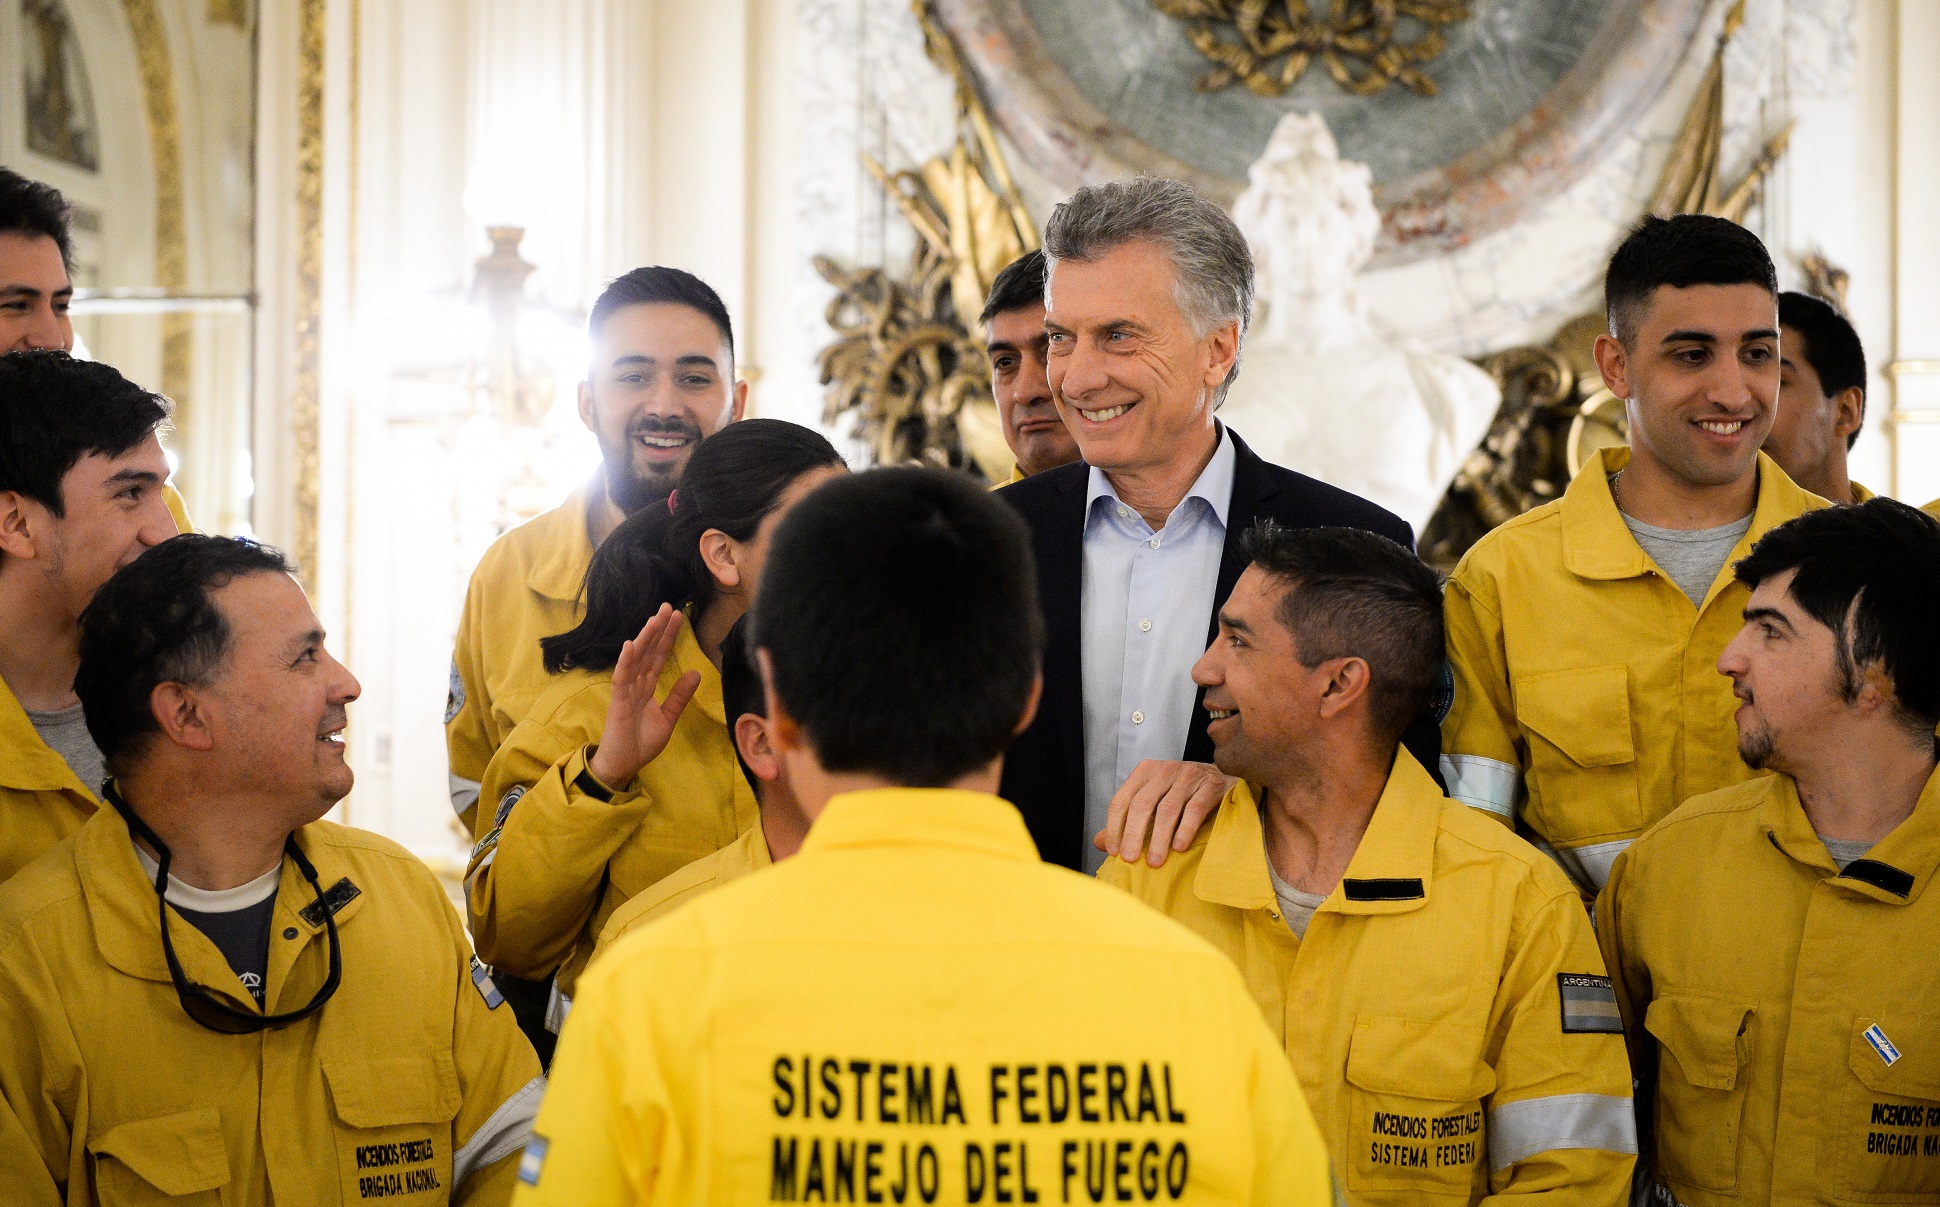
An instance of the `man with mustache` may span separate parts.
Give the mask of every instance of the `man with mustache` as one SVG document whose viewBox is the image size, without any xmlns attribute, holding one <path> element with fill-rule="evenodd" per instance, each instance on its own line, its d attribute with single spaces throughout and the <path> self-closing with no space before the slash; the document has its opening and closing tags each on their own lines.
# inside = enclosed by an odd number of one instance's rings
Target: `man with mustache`
<svg viewBox="0 0 1940 1207">
<path fill-rule="evenodd" d="M 103 585 L 81 619 L 75 688 L 109 773 L 101 808 L 78 830 L 0 888 L 0 1183 L 7 1203 L 48 1207 L 160 1202 L 329 1205 L 384 1201 L 490 1207 L 507 1201 L 543 1086 L 536 1058 L 470 950 L 461 920 L 434 875 L 412 853 L 376 835 L 319 820 L 353 787 L 341 737 L 360 685 L 328 652 L 318 620 L 279 552 L 244 540 L 186 534 L 152 547 Z"/>
<path fill-rule="evenodd" d="M 1016 460 L 1011 482 L 1078 460 L 1079 452 L 1056 407 L 1048 382 L 1046 363 L 1048 339 L 1044 326 L 1045 261 L 1043 251 L 1034 249 L 1007 266 L 995 278 L 980 319 L 986 334 L 993 393 L 1005 440 Z"/>
<path fill-rule="evenodd" d="M 1940 588 L 1940 523 L 1897 501 L 1878 500 L 1813 512 L 1773 530 L 1734 569 L 1744 588 L 1743 625 L 1715 663 L 1735 691 L 1738 753 L 1767 776 L 1691 798 L 1618 858 L 1598 905 L 1598 932 L 1628 1031 L 1653 1204 L 1715 1207 L 1733 1203 L 1940 1202 L 1940 968 L 1934 957 L 1940 900 L 1932 885 L 1940 864 L 1940 649 L 1932 607 Z"/>
<path fill-rule="evenodd" d="M 744 413 L 747 385 L 735 380 L 731 319 L 717 292 L 692 274 L 662 265 L 635 269 L 614 280 L 596 301 L 589 320 L 593 362 L 578 389 L 580 418 L 599 441 L 603 463 L 600 474 L 556 508 L 504 535 L 488 550 L 472 576 L 456 638 L 446 715 L 451 800 L 460 822 L 470 830 L 481 780 L 494 752 L 551 681 L 541 662 L 539 639 L 572 629 L 581 617 L 580 590 L 593 550 L 625 516 L 666 499 L 695 445 Z"/>
<path fill-rule="evenodd" d="M 1644 218 L 1614 254 L 1605 280 L 1609 331 L 1594 348 L 1604 382 L 1627 405 L 1629 448 L 1604 450 L 1577 475 L 1562 498 L 1497 527 L 1468 551 L 1447 585 L 1445 607 L 1454 701 L 1444 723 L 1442 767 L 1450 796 L 1491 813 L 1554 855 L 1589 899 L 1603 886 L 1613 860 L 1635 837 L 1688 798 L 1753 776 L 1737 751 L 1728 686 L 1711 668 L 1734 632 L 1748 592 L 1728 570 L 1765 532 L 1825 502 L 1797 487 L 1760 448 L 1771 428 L 1781 372 L 1776 272 L 1756 235 L 1720 217 Z"/>
</svg>

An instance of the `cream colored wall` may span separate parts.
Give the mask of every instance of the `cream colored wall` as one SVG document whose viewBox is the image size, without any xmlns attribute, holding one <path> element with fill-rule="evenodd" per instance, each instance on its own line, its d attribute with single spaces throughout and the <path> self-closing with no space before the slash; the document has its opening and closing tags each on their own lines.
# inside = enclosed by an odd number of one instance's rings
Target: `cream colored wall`
<svg viewBox="0 0 1940 1207">
<path fill-rule="evenodd" d="M 1874 363 L 1885 366 L 1888 384 L 1873 396 L 1891 400 L 1892 450 L 1895 494 L 1917 504 L 1940 496 L 1940 219 L 1940 5 L 1926 0 L 1871 0 L 1878 11 L 1868 15 L 1880 32 L 1879 78 L 1891 85 L 1874 125 L 1891 130 L 1885 162 L 1869 165 L 1869 176 L 1887 197 L 1879 227 L 1889 244 L 1890 333 L 1887 340 L 1871 345 Z"/>
</svg>

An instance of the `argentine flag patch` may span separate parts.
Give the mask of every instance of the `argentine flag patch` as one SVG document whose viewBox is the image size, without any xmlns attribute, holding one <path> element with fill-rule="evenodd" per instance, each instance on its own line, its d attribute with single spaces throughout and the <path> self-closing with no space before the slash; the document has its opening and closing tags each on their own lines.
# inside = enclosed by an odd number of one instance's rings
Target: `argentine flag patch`
<svg viewBox="0 0 1940 1207">
<path fill-rule="evenodd" d="M 1610 978 L 1602 975 L 1559 973 L 1557 978 L 1561 1010 L 1561 1029 L 1563 1033 L 1599 1033 L 1622 1034 L 1621 1018 Z"/>
<path fill-rule="evenodd" d="M 1901 1058 L 1901 1054 L 1876 1022 L 1863 1033 L 1863 1037 L 1889 1068 Z"/>
<path fill-rule="evenodd" d="M 525 1148 L 519 1165 L 517 1177 L 519 1181 L 529 1186 L 536 1186 L 539 1179 L 549 1143 L 546 1138 L 535 1133 Z"/>
<path fill-rule="evenodd" d="M 503 1004 L 505 1000 L 490 977 L 488 967 L 474 954 L 471 959 L 470 972 L 472 981 L 488 1008 L 494 1010 Z"/>
</svg>

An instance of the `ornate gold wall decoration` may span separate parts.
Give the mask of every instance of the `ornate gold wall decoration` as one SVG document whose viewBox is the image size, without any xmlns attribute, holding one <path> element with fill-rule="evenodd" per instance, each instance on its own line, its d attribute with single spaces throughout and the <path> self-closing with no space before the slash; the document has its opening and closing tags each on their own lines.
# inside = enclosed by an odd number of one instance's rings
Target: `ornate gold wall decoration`
<svg viewBox="0 0 1940 1207">
<path fill-rule="evenodd" d="M 815 268 L 839 291 L 826 316 L 839 337 L 818 358 L 827 394 L 825 421 L 854 412 L 857 436 L 868 442 L 879 465 L 914 463 L 975 470 L 993 481 L 1007 477 L 1011 463 L 989 393 L 989 375 L 977 318 L 993 277 L 1013 259 L 1038 245 L 1037 231 L 1022 203 L 990 124 L 953 43 L 934 19 L 926 0 L 912 4 L 932 60 L 951 74 L 956 84 L 958 135 L 951 149 L 913 171 L 888 172 L 865 153 L 863 162 L 920 237 L 907 276 L 900 282 L 876 267 L 849 271 L 825 257 L 815 257 Z"/>
<path fill-rule="evenodd" d="M 1332 0 L 1327 17 L 1314 15 L 1306 0 L 1151 0 L 1158 11 L 1191 24 L 1187 34 L 1193 46 L 1216 67 L 1196 82 L 1197 89 L 1211 93 L 1240 83 L 1259 96 L 1279 97 L 1300 80 L 1317 56 L 1340 87 L 1356 95 L 1371 95 L 1397 84 L 1424 96 L 1437 96 L 1437 85 L 1415 65 L 1433 61 L 1447 46 L 1442 30 L 1471 16 L 1467 0 Z M 1417 24 L 1413 39 L 1404 20 Z"/>
<path fill-rule="evenodd" d="M 156 187 L 156 285 L 166 290 L 181 290 L 187 287 L 185 212 L 181 137 L 172 59 L 157 0 L 122 0 L 137 52 Z M 183 425 L 192 399 L 188 398 L 193 368 L 193 333 L 191 316 L 180 312 L 162 315 L 162 346 L 161 391 L 176 404 L 175 423 Z"/>
<path fill-rule="evenodd" d="M 319 333 L 322 300 L 323 152 L 326 0 L 301 0 L 299 19 L 299 67 L 297 113 L 296 265 L 294 386 L 289 418 L 294 450 L 294 559 L 314 587 L 318 576 L 321 394 Z"/>
</svg>

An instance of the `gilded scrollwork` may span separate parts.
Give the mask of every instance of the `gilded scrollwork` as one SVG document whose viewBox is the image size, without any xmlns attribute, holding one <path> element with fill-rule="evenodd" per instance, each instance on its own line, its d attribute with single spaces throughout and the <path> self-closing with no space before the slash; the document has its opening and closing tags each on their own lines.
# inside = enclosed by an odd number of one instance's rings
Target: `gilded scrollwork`
<svg viewBox="0 0 1940 1207">
<path fill-rule="evenodd" d="M 1397 84 L 1426 97 L 1438 94 L 1436 83 L 1419 68 L 1446 50 L 1445 28 L 1471 17 L 1468 0 L 1332 0 L 1327 15 L 1315 14 L 1305 0 L 1151 0 L 1163 14 L 1190 23 L 1187 36 L 1196 50 L 1215 66 L 1194 84 L 1201 91 L 1216 91 L 1238 84 L 1261 96 L 1279 97 L 1299 81 L 1317 58 L 1340 87 L 1356 95 L 1371 95 Z"/>
</svg>

